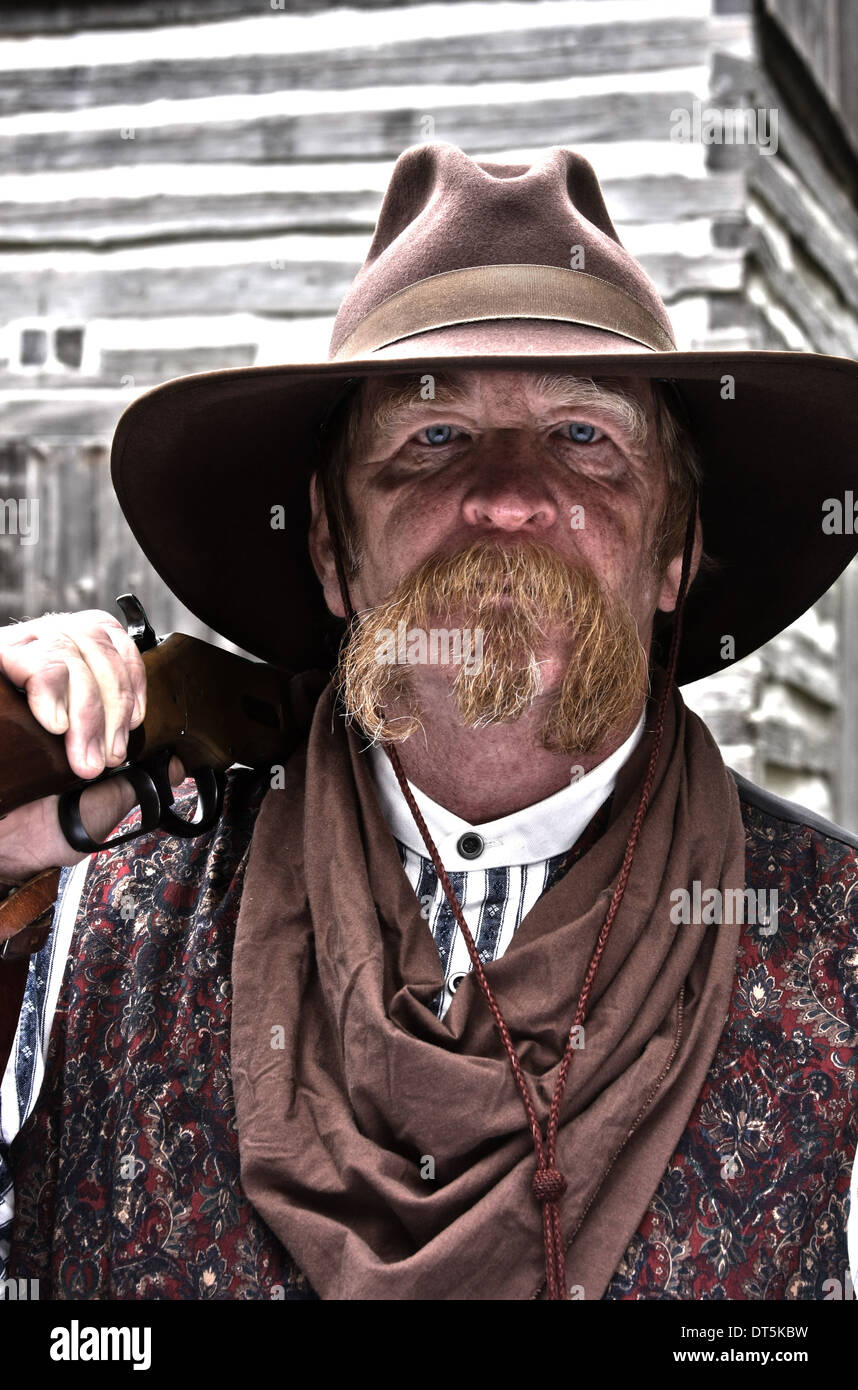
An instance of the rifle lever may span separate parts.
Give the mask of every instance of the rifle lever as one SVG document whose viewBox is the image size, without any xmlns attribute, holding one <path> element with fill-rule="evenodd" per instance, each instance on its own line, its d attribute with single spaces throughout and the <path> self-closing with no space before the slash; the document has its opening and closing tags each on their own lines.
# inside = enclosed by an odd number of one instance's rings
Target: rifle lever
<svg viewBox="0 0 858 1390">
<path fill-rule="evenodd" d="M 174 798 L 168 771 L 172 750 L 164 749 L 138 763 L 106 770 L 97 777 L 62 794 L 58 803 L 58 819 L 64 835 L 69 844 L 78 851 L 90 853 L 118 846 L 142 834 L 157 828 L 182 838 L 193 838 L 211 830 L 221 815 L 225 785 L 225 774 L 209 767 L 190 769 L 189 776 L 196 782 L 198 819 L 187 821 L 172 810 Z M 94 841 L 85 830 L 80 814 L 80 800 L 87 788 L 120 775 L 127 777 L 134 787 L 141 810 L 141 823 L 139 827 L 101 843 Z"/>
</svg>

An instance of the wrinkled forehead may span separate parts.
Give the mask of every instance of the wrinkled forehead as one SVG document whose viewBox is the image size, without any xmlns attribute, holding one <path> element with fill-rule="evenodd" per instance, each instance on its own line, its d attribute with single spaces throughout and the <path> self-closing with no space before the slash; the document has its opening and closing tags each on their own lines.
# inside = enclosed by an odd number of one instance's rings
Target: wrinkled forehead
<svg viewBox="0 0 858 1390">
<path fill-rule="evenodd" d="M 581 374 L 489 368 L 464 368 L 430 371 L 420 374 L 395 374 L 372 377 L 364 381 L 361 393 L 364 404 L 372 410 L 379 406 L 405 406 L 412 402 L 436 401 L 440 403 L 477 402 L 490 399 L 511 400 L 526 398 L 540 404 L 564 403 L 578 394 L 591 394 L 593 386 L 634 399 L 649 408 L 652 402 L 652 383 L 649 377 L 608 375 L 600 373 L 585 376 Z"/>
</svg>

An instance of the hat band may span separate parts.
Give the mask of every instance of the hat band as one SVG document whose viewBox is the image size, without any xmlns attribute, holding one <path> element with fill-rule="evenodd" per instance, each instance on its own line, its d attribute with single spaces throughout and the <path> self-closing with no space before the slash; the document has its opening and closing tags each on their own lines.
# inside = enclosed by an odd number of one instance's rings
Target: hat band
<svg viewBox="0 0 858 1390">
<path fill-rule="evenodd" d="M 535 318 L 569 322 L 600 328 L 624 336 L 656 351 L 676 351 L 674 341 L 648 310 L 618 286 L 582 272 L 555 266 L 516 264 L 469 267 L 435 274 L 402 289 L 369 311 L 350 332 L 330 360 L 363 358 L 385 346 L 421 332 L 473 321 L 513 318 Z"/>
</svg>

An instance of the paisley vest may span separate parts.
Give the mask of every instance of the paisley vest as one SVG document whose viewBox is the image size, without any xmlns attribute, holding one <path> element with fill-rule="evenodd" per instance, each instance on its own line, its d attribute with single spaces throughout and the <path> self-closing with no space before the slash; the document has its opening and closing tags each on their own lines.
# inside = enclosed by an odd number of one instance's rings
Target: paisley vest
<svg viewBox="0 0 858 1390">
<path fill-rule="evenodd" d="M 42 1299 L 315 1299 L 305 1277 L 242 1193 L 230 1066 L 231 952 L 254 820 L 269 782 L 269 771 L 230 770 L 223 814 L 214 832 L 184 841 L 157 831 L 90 860 L 50 1039 L 45 1079 L 35 1108 L 9 1148 L 16 1206 L 8 1277 L 38 1278 Z M 729 1015 L 710 1071 L 682 1139 L 604 1296 L 608 1299 L 821 1299 L 849 1281 L 846 1229 L 850 1176 L 858 1137 L 858 839 L 736 776 L 746 833 L 746 886 L 778 895 L 776 927 L 763 918 L 744 927 Z"/>
</svg>

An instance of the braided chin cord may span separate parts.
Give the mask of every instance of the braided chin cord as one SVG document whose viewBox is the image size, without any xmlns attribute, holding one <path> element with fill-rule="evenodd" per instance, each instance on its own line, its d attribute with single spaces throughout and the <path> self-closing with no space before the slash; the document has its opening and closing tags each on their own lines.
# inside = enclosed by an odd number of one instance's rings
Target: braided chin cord
<svg viewBox="0 0 858 1390">
<path fill-rule="evenodd" d="M 503 1015 L 484 973 L 484 968 L 454 890 L 404 774 L 395 745 L 383 744 L 399 784 L 426 846 L 451 909 L 463 935 L 477 980 L 500 1034 L 525 1111 L 537 1159 L 530 1189 L 542 1209 L 547 1299 L 567 1300 L 565 1254 L 559 1202 L 567 1189 L 567 1180 L 555 1163 L 560 1113 L 579 1029 L 585 1019 L 590 995 L 612 926 L 625 893 L 645 814 L 650 801 L 662 740 L 667 703 L 673 684 L 681 638 L 682 614 L 689 581 L 697 508 L 696 489 L 688 517 L 666 678 L 659 703 L 652 750 L 618 879 L 581 990 L 559 1069 L 545 1136 L 543 1136 L 529 1087 Z M 339 525 L 325 498 L 339 587 L 347 620 L 345 642 L 358 619 L 350 599 L 342 560 L 343 548 Z"/>
</svg>

